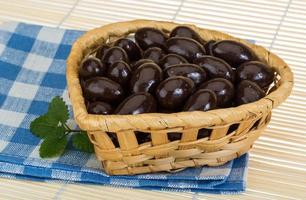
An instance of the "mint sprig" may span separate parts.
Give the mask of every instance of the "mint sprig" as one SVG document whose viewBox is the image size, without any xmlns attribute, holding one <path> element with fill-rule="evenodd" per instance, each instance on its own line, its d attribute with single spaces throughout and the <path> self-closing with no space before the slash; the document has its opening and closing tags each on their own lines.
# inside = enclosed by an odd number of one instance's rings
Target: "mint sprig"
<svg viewBox="0 0 306 200">
<path fill-rule="evenodd" d="M 66 137 L 56 138 L 58 137 L 48 137 L 44 139 L 44 140 L 41 144 L 39 151 L 40 157 L 43 158 L 47 158 L 56 157 L 62 155 L 66 147 L 67 143 L 68 142 Z"/>
<path fill-rule="evenodd" d="M 87 134 L 85 133 L 87 132 L 82 132 L 78 134 L 74 134 L 72 137 L 72 143 L 74 147 L 82 151 L 88 152 L 92 152 L 94 151 L 93 146 L 89 139 Z"/>
<path fill-rule="evenodd" d="M 69 118 L 69 113 L 68 108 L 63 99 L 57 96 L 52 99 L 49 105 L 48 112 L 32 121 L 30 125 L 30 130 L 32 134 L 43 139 L 39 151 L 40 157 L 44 158 L 48 158 L 55 157 L 62 155 L 66 148 L 68 141 L 67 136 L 72 133 L 72 145 L 77 149 L 87 152 L 93 152 L 93 146 L 89 140 L 86 132 L 79 130 L 73 130 L 67 125 L 67 121 Z"/>
</svg>

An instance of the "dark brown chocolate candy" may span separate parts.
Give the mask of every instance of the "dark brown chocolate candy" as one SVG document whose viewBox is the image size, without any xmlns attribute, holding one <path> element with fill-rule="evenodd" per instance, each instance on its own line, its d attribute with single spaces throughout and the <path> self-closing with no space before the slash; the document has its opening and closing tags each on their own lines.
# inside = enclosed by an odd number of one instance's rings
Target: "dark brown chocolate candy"
<svg viewBox="0 0 306 200">
<path fill-rule="evenodd" d="M 198 66 L 194 64 L 184 63 L 186 64 L 183 64 L 173 65 L 164 70 L 164 73 L 166 77 L 179 76 L 183 76 L 191 79 L 195 84 L 196 85 L 198 85 L 206 80 L 206 73 L 203 69 Z"/>
<path fill-rule="evenodd" d="M 158 47 L 164 49 L 167 38 L 167 36 L 161 31 L 157 29 L 146 27 L 147 28 L 142 28 L 137 30 L 135 33 L 135 39 L 139 46 L 144 50 L 145 50 L 151 47 Z"/>
<path fill-rule="evenodd" d="M 169 54 L 165 56 L 164 56 L 160 62 L 160 66 L 162 69 L 166 69 L 168 67 L 172 65 L 187 63 L 189 62 L 183 57 L 176 54 Z"/>
<path fill-rule="evenodd" d="M 254 82 L 258 84 L 261 88 L 265 88 L 267 87 L 273 82 L 274 78 L 274 72 L 272 68 L 261 62 L 257 61 L 251 61 L 241 65 L 241 66 L 237 68 L 236 73 L 238 81 L 247 80 L 253 81 Z"/>
<path fill-rule="evenodd" d="M 106 68 L 104 64 L 102 64 L 100 60 L 96 58 L 92 57 L 87 57 L 89 58 L 84 59 L 82 63 L 81 64 L 79 71 L 80 76 L 86 79 L 91 77 L 98 76 L 102 76 L 105 74 L 106 70 Z"/>
<path fill-rule="evenodd" d="M 177 110 L 175 111 L 181 110 L 185 102 L 192 93 L 194 90 L 195 86 L 192 80 L 188 78 L 181 76 L 175 76 L 166 79 L 159 84 L 156 91 L 156 97 L 159 103 L 163 108 L 173 110 Z"/>
<path fill-rule="evenodd" d="M 146 63 L 142 65 L 137 69 L 136 69 L 131 78 L 130 83 L 130 89 L 132 93 L 146 92 L 153 93 L 154 93 L 157 86 L 162 80 L 162 71 L 159 66 L 154 63 Z"/>
<path fill-rule="evenodd" d="M 141 28 L 134 33 L 135 41 L 126 38 L 122 38 L 108 44 L 104 44 L 81 63 L 79 71 L 80 84 L 84 95 L 86 107 L 89 114 L 135 114 L 155 112 L 169 113 L 183 111 L 206 111 L 217 108 L 221 108 L 239 105 L 255 101 L 265 96 L 265 92 L 274 80 L 274 70 L 263 63 L 259 62 L 255 53 L 246 45 L 237 41 L 230 40 L 212 41 L 205 42 L 197 32 L 187 26 L 176 26 L 170 33 L 149 27 Z M 209 137 L 211 130 L 204 128 L 198 132 L 198 138 Z M 177 132 L 168 135 L 169 141 L 179 140 L 182 134 Z M 140 143 L 152 139 L 145 137 L 141 139 Z M 233 83 L 238 84 L 235 89 Z"/>
<path fill-rule="evenodd" d="M 124 114 L 133 114 L 149 113 L 156 112 L 157 107 L 156 102 L 154 98 L 151 94 L 147 93 L 136 93 L 126 98 L 116 109 L 114 113 L 123 115 Z"/>
<path fill-rule="evenodd" d="M 231 40 L 221 40 L 223 41 L 216 42 L 212 47 L 212 55 L 220 58 L 224 60 L 234 68 L 235 68 L 239 67 L 242 63 L 250 61 L 257 60 L 257 58 L 253 51 L 250 48 L 243 44 L 239 42 Z"/>
<path fill-rule="evenodd" d="M 230 104 L 235 92 L 233 84 L 229 81 L 225 79 L 221 78 L 214 78 L 216 79 L 212 79 L 204 83 L 200 86 L 200 89 L 207 89 L 211 90 L 216 93 L 217 99 L 217 106 L 220 107 L 225 107 L 229 105 Z"/>
<path fill-rule="evenodd" d="M 131 70 L 128 64 L 122 61 L 118 61 L 118 62 L 113 63 L 109 68 L 107 72 L 107 77 L 114 81 L 118 83 L 123 87 L 125 87 L 127 83 L 128 86 L 131 76 Z"/>
<path fill-rule="evenodd" d="M 184 107 L 184 111 L 196 111 L 194 110 L 202 111 L 206 111 L 214 109 L 217 107 L 217 98 L 216 94 L 212 91 L 207 89 L 201 89 L 199 90 L 191 96 L 189 98 Z"/>
<path fill-rule="evenodd" d="M 126 52 L 120 47 L 115 46 L 110 48 L 109 48 L 103 57 L 102 62 L 106 64 L 107 66 L 111 66 L 114 63 L 119 61 L 123 61 L 127 63 L 129 63 L 129 60 Z"/>
<path fill-rule="evenodd" d="M 101 77 L 95 77 L 87 80 L 84 85 L 84 90 L 85 96 L 87 99 L 103 101 L 108 103 L 112 103 L 119 102 L 124 96 L 124 92 L 121 86 L 117 83 L 107 78 Z"/>
<path fill-rule="evenodd" d="M 192 29 L 186 26 L 178 26 L 172 30 L 170 34 L 170 37 L 181 37 L 190 38 L 195 40 L 202 44 L 204 43 L 204 41 L 199 35 L 199 34 Z"/>
<path fill-rule="evenodd" d="M 98 49 L 95 56 L 97 56 L 95 57 L 101 60 L 103 59 L 103 57 L 107 51 L 110 47 L 111 46 L 109 46 L 105 44 L 100 47 Z"/>
<path fill-rule="evenodd" d="M 207 42 L 204 44 L 204 47 L 207 55 L 212 55 L 212 47 L 216 41 L 215 40 L 211 40 Z"/>
<path fill-rule="evenodd" d="M 139 68 L 142 64 L 147 63 L 154 63 L 154 61 L 150 59 L 141 59 L 137 61 L 132 64 L 131 65 L 131 70 L 134 71 Z"/>
<path fill-rule="evenodd" d="M 142 52 L 140 48 L 136 43 L 129 39 L 125 38 L 120 38 L 122 39 L 118 39 L 114 44 L 114 46 L 117 46 L 122 48 L 123 49 L 124 49 L 128 56 L 130 61 L 136 61 L 142 58 Z"/>
<path fill-rule="evenodd" d="M 232 82 L 234 82 L 235 78 L 235 74 L 232 69 L 230 65 L 223 60 L 219 58 L 211 56 L 203 56 L 203 57 L 195 59 L 194 62 L 194 64 L 198 65 L 202 68 L 207 72 L 209 78 L 213 79 L 214 78 L 224 78 L 231 81 Z"/>
<path fill-rule="evenodd" d="M 206 54 L 205 51 L 205 50 L 201 44 L 193 39 L 187 38 L 174 37 L 167 40 L 166 44 L 168 53 L 178 54 L 178 55 L 182 56 L 188 60 L 190 62 L 194 61 L 193 60 Z"/>
<path fill-rule="evenodd" d="M 237 105 L 240 105 L 250 103 L 258 100 L 264 97 L 265 96 L 265 92 L 254 82 L 248 80 L 244 80 L 239 83 L 237 88 L 236 90 L 235 101 Z"/>
<path fill-rule="evenodd" d="M 107 103 L 99 101 L 94 101 L 96 102 L 92 102 L 88 103 L 87 109 L 88 113 L 93 114 L 98 114 L 107 115 L 112 113 L 113 109 L 111 105 Z"/>
<path fill-rule="evenodd" d="M 148 48 L 144 53 L 144 59 L 150 59 L 156 63 L 157 64 L 159 64 L 162 58 L 164 57 L 165 53 L 161 48 L 155 47 L 150 47 L 152 48 Z"/>
</svg>

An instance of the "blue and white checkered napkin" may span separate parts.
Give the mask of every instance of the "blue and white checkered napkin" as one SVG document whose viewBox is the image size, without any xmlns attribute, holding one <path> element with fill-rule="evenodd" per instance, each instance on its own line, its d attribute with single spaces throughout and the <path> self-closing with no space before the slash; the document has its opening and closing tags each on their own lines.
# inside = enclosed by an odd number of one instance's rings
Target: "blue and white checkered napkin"
<svg viewBox="0 0 306 200">
<path fill-rule="evenodd" d="M 68 149 L 60 158 L 40 160 L 39 151 L 40 139 L 32 135 L 29 130 L 29 123 L 38 116 L 46 112 L 50 101 L 56 95 L 62 96 L 68 104 L 65 75 L 65 60 L 69 53 L 73 41 L 84 33 L 80 31 L 59 29 L 21 23 L 7 23 L 0 26 L 0 176 L 4 177 L 46 181 L 59 181 L 104 184 L 135 188 L 163 190 L 190 191 L 218 193 L 236 193 L 244 190 L 245 186 L 248 155 L 243 156 L 222 166 L 214 167 L 191 168 L 177 173 L 165 173 L 130 176 L 109 176 L 102 172 L 100 164 L 95 158 L 94 154 L 90 154 L 78 151 L 69 144 Z M 75 126 L 71 119 L 70 125 Z"/>
</svg>

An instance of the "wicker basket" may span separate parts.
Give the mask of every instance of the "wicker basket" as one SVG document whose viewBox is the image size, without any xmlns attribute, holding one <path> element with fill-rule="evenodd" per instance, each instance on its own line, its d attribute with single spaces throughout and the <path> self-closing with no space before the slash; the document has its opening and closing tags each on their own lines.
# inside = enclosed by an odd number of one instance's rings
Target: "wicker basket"
<svg viewBox="0 0 306 200">
<path fill-rule="evenodd" d="M 87 113 L 78 75 L 78 67 L 83 58 L 93 52 L 101 44 L 110 42 L 133 33 L 138 29 L 144 27 L 154 27 L 167 33 L 179 24 L 171 22 L 140 20 L 130 21 L 110 24 L 90 31 L 85 34 L 76 41 L 73 46 L 67 62 L 67 83 L 75 119 L 80 128 L 87 131 L 90 139 L 94 145 L 96 156 L 102 163 L 103 167 L 108 174 L 117 175 L 147 173 L 176 170 L 188 167 L 207 165 L 212 166 L 221 165 L 247 152 L 269 122 L 271 118 L 271 111 L 288 97 L 293 85 L 293 75 L 287 64 L 277 56 L 263 48 L 245 41 L 217 31 L 199 28 L 193 25 L 187 25 L 199 33 L 202 38 L 209 40 L 231 39 L 244 43 L 256 53 L 260 60 L 267 63 L 275 69 L 278 74 L 277 79 L 274 83 L 274 87 L 268 95 L 256 102 L 235 107 L 204 112 L 198 111 L 167 114 L 161 113 L 153 113 L 134 115 L 91 115 Z M 135 131 L 151 133 L 151 141 L 139 145 L 136 138 Z M 182 133 L 181 139 L 170 142 L 168 138 L 168 133 L 178 132 Z M 210 136 L 197 140 L 198 130 L 211 130 Z M 120 148 L 116 148 L 107 132 L 114 132 L 117 136 Z"/>
</svg>

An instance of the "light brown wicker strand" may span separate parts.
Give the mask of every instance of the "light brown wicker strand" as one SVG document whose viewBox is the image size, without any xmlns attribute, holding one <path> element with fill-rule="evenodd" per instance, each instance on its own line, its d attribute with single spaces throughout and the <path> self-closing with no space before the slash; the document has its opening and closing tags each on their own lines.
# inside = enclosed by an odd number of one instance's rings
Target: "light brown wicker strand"
<svg viewBox="0 0 306 200">
<path fill-rule="evenodd" d="M 204 112 L 199 111 L 174 113 L 170 114 L 156 113 L 133 115 L 91 115 L 87 113 L 78 76 L 78 68 L 81 61 L 100 45 L 128 35 L 143 27 L 152 27 L 169 33 L 178 23 L 144 20 L 136 20 L 111 24 L 89 31 L 77 40 L 73 46 L 67 62 L 67 75 L 68 89 L 76 121 L 81 128 L 87 131 L 94 145 L 97 158 L 102 161 L 103 166 L 107 173 L 117 175 L 147 173 L 172 170 L 205 165 L 214 166 L 222 164 L 247 152 L 271 119 L 271 110 L 285 100 L 290 94 L 293 84 L 293 76 L 291 70 L 283 60 L 261 47 L 220 32 L 206 29 L 202 29 L 195 26 L 186 24 L 201 35 L 206 40 L 216 40 L 227 39 L 234 40 L 244 43 L 254 51 L 261 61 L 265 62 L 275 69 L 279 76 L 277 83 L 277 89 L 259 101 L 233 108 L 220 109 Z M 153 141 L 138 145 L 134 131 L 150 132 Z M 211 136 L 197 140 L 197 131 L 203 128 L 212 129 Z M 182 132 L 182 137 L 180 141 L 169 142 L 167 134 L 170 132 Z M 115 147 L 106 132 L 114 132 L 118 137 L 120 148 Z M 230 133 L 227 132 L 232 124 L 238 124 L 238 128 Z"/>
<path fill-rule="evenodd" d="M 243 154 L 250 148 L 254 141 L 259 135 L 268 122 L 267 117 L 270 119 L 268 116 L 264 116 L 260 121 L 265 123 L 259 123 L 257 128 L 254 132 L 258 134 L 256 134 L 249 136 L 252 132 L 249 132 L 247 137 L 245 134 L 240 134 L 235 143 L 229 143 L 232 137 L 228 136 L 218 140 L 211 141 L 204 140 L 196 145 L 190 144 L 194 147 L 187 150 L 181 151 L 178 142 L 168 143 L 168 147 L 164 152 L 163 156 L 167 155 L 171 157 L 156 160 L 162 160 L 167 162 L 158 162 L 157 166 L 154 162 L 149 162 L 149 166 L 145 167 L 138 164 L 156 158 L 156 155 L 146 156 L 147 154 L 140 151 L 141 156 L 125 156 L 128 155 L 132 155 L 133 152 L 120 156 L 111 155 L 107 160 L 113 160 L 116 158 L 123 161 L 116 162 L 110 161 L 106 161 L 104 166 L 109 170 L 108 173 L 117 174 L 127 174 L 125 173 L 134 174 L 148 172 L 156 172 L 154 171 L 177 169 L 187 167 L 193 162 L 193 166 L 199 166 L 205 164 L 212 166 L 220 165 L 227 161 L 237 157 Z M 149 145 L 141 149 L 144 150 L 152 147 Z M 187 162 L 184 158 L 188 160 L 193 157 L 192 162 Z M 170 149 L 169 144 L 171 144 L 175 148 Z M 109 153 L 104 152 L 103 155 L 109 155 Z M 114 152 L 118 155 L 118 150 Z M 258 120 L 254 120 L 255 123 Z M 247 127 L 249 130 L 251 127 Z M 235 130 L 234 132 L 231 134 L 235 134 Z M 160 157 L 160 151 L 158 151 Z M 206 153 L 211 152 L 213 153 Z"/>
</svg>

